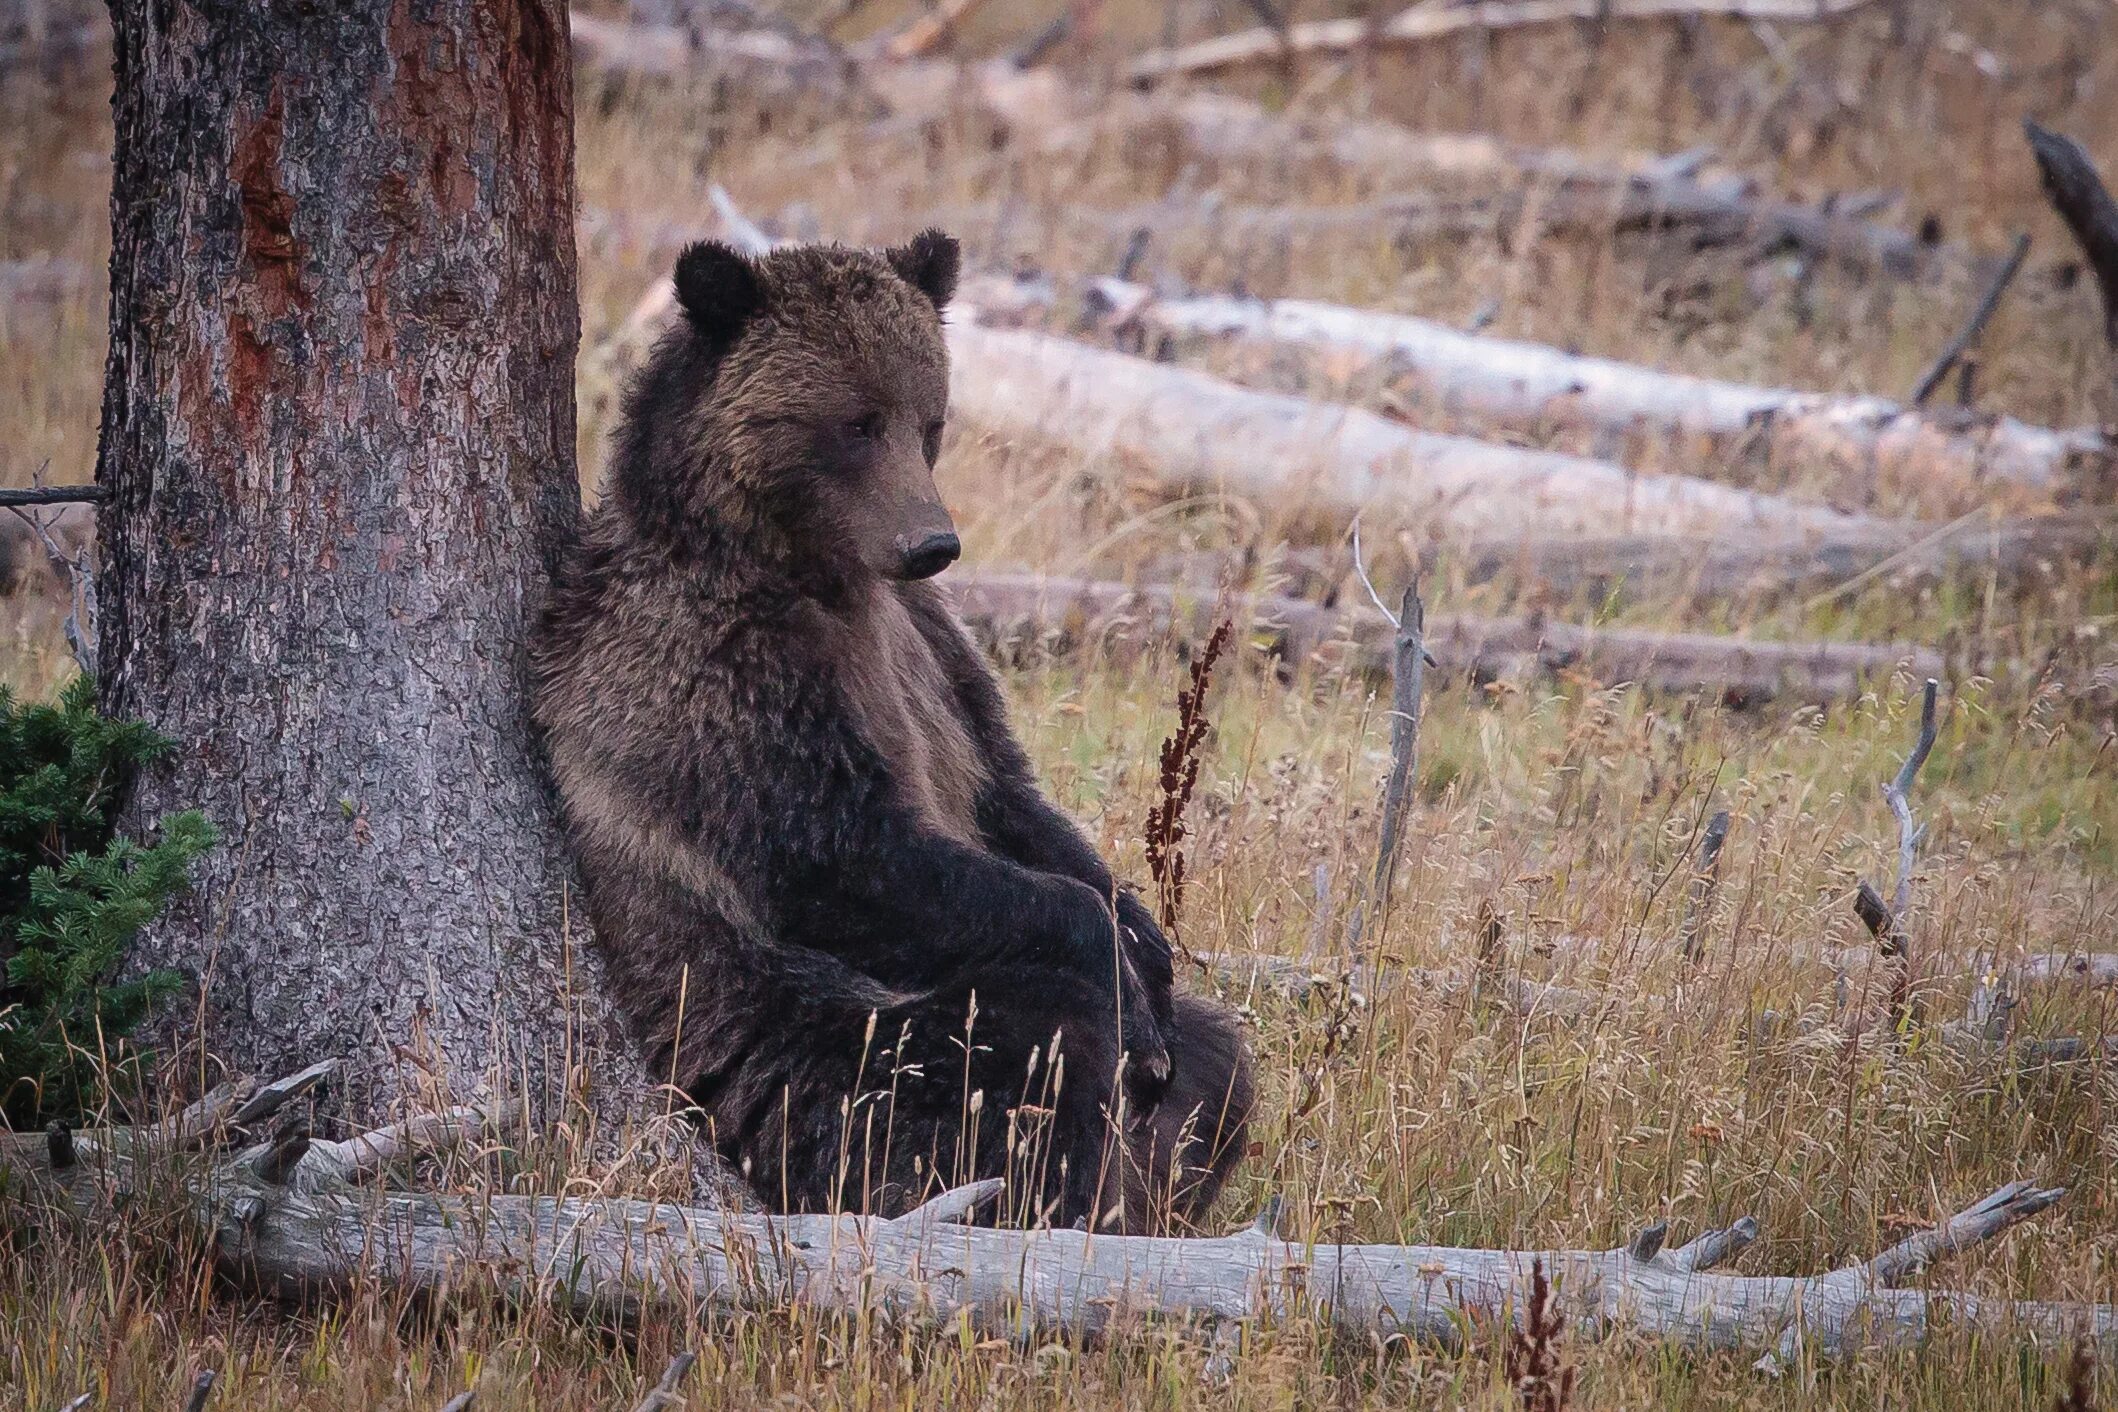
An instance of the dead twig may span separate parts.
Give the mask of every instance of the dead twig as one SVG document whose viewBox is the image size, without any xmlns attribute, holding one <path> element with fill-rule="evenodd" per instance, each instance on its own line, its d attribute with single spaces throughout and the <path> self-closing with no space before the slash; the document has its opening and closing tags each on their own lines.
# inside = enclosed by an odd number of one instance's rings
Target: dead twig
<svg viewBox="0 0 2118 1412">
<path fill-rule="evenodd" d="M 2008 255 L 1987 286 L 1969 319 L 1945 347 L 1914 386 L 1909 399 L 1914 406 L 1923 405 L 1980 335 L 1998 307 L 2006 291 L 2023 264 L 2031 244 L 2030 235 L 2023 233 L 2017 235 Z"/>
<path fill-rule="evenodd" d="M 0 508 L 14 509 L 76 503 L 104 503 L 110 499 L 109 488 L 99 485 L 70 485 L 66 486 L 38 486 L 23 488 L 0 489 Z"/>
</svg>

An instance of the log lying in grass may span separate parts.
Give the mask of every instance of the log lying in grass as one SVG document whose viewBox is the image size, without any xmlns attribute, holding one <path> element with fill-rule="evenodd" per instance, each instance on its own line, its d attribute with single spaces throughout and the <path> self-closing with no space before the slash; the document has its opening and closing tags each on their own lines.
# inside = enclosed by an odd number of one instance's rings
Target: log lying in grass
<svg viewBox="0 0 2118 1412">
<path fill-rule="evenodd" d="M 1140 285 L 1105 279 L 1091 285 L 1092 298 L 1113 323 L 1180 340 L 1231 339 L 1264 350 L 1291 350 L 1329 364 L 1335 372 L 1408 379 L 1414 395 L 1454 412 L 1524 430 L 1573 425 L 1608 435 L 1702 438 L 1723 455 L 1742 449 L 1857 468 L 1912 484 L 1944 476 L 1971 481 L 2002 480 L 2053 488 L 2078 468 L 2108 464 L 2115 452 L 2111 440 L 2096 428 L 2055 431 L 2003 416 L 1907 406 L 1887 398 L 1803 392 L 1716 380 L 1570 353 L 1549 346 L 1469 334 L 1431 320 L 1304 300 L 1255 301 L 1214 295 L 1162 298 Z"/>
<path fill-rule="evenodd" d="M 1877 523 L 1831 509 L 1681 476 L 1641 476 L 1613 463 L 1417 430 L 1361 409 L 1245 389 L 1217 378 L 1038 333 L 982 327 L 967 307 L 951 323 L 952 407 L 973 423 L 1003 436 L 1060 445 L 1083 457 L 1135 465 L 1170 483 L 1213 485 L 1245 494 L 1301 499 L 1344 512 L 1379 504 L 1419 516 L 1441 537 L 1501 534 L 1698 533 L 1792 536 L 1850 532 Z"/>
<path fill-rule="evenodd" d="M 1559 1309 L 1583 1335 L 1629 1331 L 1699 1350 L 1762 1352 L 1761 1367 L 1780 1367 L 1806 1343 L 1825 1356 L 1915 1343 L 1940 1327 L 2045 1338 L 2083 1337 L 2118 1350 L 2118 1310 L 2106 1305 L 2015 1300 L 1901 1286 L 1937 1259 L 1985 1241 L 2054 1204 L 2064 1192 L 2015 1182 L 1873 1259 L 1816 1277 L 1740 1276 L 1714 1272 L 1758 1236 L 1748 1217 L 1669 1250 L 1654 1226 L 1622 1249 L 1537 1251 L 1288 1242 L 1276 1231 L 1277 1202 L 1247 1231 L 1221 1238 L 1134 1237 L 1066 1230 L 1008 1230 L 958 1224 L 1002 1193 L 997 1181 L 952 1190 L 899 1219 L 770 1215 L 627 1200 L 371 1191 L 321 1179 L 311 1191 L 288 1179 L 306 1162 L 309 1139 L 298 1124 L 245 1153 L 181 1151 L 150 1128 L 0 1137 L 6 1197 L 100 1225 L 148 1195 L 175 1203 L 225 1274 L 248 1287 L 287 1296 L 343 1291 L 357 1284 L 450 1297 L 496 1295 L 593 1315 L 694 1317 L 702 1309 L 805 1309 L 944 1328 L 960 1319 L 993 1333 L 1090 1336 L 1124 1331 L 1150 1317 L 1227 1327 L 1253 1320 L 1313 1319 L 1345 1334 L 1459 1345 L 1466 1325 L 1511 1318 L 1538 1262 L 1551 1277 Z"/>
<path fill-rule="evenodd" d="M 1761 537 L 1736 540 L 1658 536 L 1563 538 L 1504 537 L 1420 551 L 1416 567 L 1421 574 L 1444 570 L 1474 586 L 1507 577 L 1562 597 L 1584 594 L 1601 601 L 1622 585 L 1630 596 L 1656 594 L 1744 600 L 1776 598 L 1826 587 L 1843 594 L 1876 582 L 1900 591 L 1910 584 L 1978 570 L 2008 582 L 2088 562 L 2111 549 L 2118 526 L 2092 517 L 2058 514 L 1994 522 L 1969 517 L 1937 526 L 1899 525 L 1880 533 L 1782 540 Z M 1211 590 L 1220 585 L 1268 587 L 1298 598 L 1325 598 L 1349 585 L 1352 567 L 1342 548 L 1278 545 L 1258 549 L 1175 552 L 1147 560 L 1139 577 Z"/>
<path fill-rule="evenodd" d="M 1821 701 L 1857 694 L 1864 683 L 1901 669 L 1926 676 L 1942 669 L 1936 654 L 1907 646 L 1846 643 L 1751 641 L 1706 635 L 1581 627 L 1522 618 L 1485 619 L 1434 615 L 1427 620 L 1424 641 L 1442 669 L 1489 681 L 1558 671 L 1672 692 L 1713 691 L 1740 705 L 1786 696 Z M 1132 586 L 1110 582 L 957 569 L 939 581 L 952 592 L 959 615 L 982 641 L 1004 653 L 1020 643 L 1125 646 L 1198 635 L 1224 616 L 1234 616 L 1256 643 L 1295 663 L 1316 655 L 1374 672 L 1388 672 L 1395 632 L 1379 612 L 1337 609 L 1274 596 L 1245 596 L 1227 602 L 1158 585 Z"/>
<path fill-rule="evenodd" d="M 1472 583 L 1514 573 L 1564 594 L 1584 589 L 1600 594 L 1619 582 L 1638 588 L 1680 589 L 1705 597 L 1734 597 L 1795 591 L 1881 579 L 1892 583 L 1980 568 L 2010 578 L 2062 564 L 2081 562 L 2108 548 L 2115 530 L 2109 522 L 2076 515 L 2054 515 L 1984 523 L 1982 516 L 1934 526 L 1900 525 L 1833 536 L 1699 540 L 1651 536 L 1624 536 L 1581 539 L 1499 539 L 1466 547 L 1452 556 Z"/>
<path fill-rule="evenodd" d="M 1359 17 L 1296 24 L 1281 30 L 1262 28 L 1221 36 L 1180 47 L 1147 51 L 1129 62 L 1123 71 L 1130 81 L 1145 83 L 1181 76 L 1199 76 L 1300 55 L 1415 44 L 1471 31 L 1513 29 L 1570 22 L 1604 25 L 1613 21 L 1710 16 L 1789 22 L 1826 19 L 1860 9 L 1873 0 L 1488 0 L 1465 6 L 1412 5 L 1380 24 Z"/>
<path fill-rule="evenodd" d="M 1571 180 L 1556 190 L 1513 190 L 1471 197 L 1394 196 L 1337 205 L 1243 203 L 1224 200 L 1218 194 L 1117 207 L 1055 205 L 1047 214 L 1053 226 L 1116 242 L 1143 230 L 1169 243 L 1204 237 L 1225 250 L 1327 239 L 1386 243 L 1402 249 L 1501 239 L 1522 240 L 1526 222 L 1539 234 L 1598 240 L 1635 232 L 1673 232 L 1696 249 L 1738 245 L 1754 255 L 1789 249 L 1863 275 L 1915 276 L 1939 263 L 1962 265 L 1978 275 L 1997 262 L 1956 245 L 1927 242 L 1917 234 L 1814 206 L 1762 198 L 1735 177 L 1699 182 L 1614 176 L 1602 187 Z M 990 202 L 933 207 L 931 218 L 944 224 L 991 227 L 1001 209 Z"/>
</svg>

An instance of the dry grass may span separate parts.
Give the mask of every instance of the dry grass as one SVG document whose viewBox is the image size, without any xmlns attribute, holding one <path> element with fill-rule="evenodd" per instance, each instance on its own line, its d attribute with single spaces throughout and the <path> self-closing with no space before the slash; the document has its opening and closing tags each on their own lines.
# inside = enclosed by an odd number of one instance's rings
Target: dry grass
<svg viewBox="0 0 2118 1412">
<path fill-rule="evenodd" d="M 2024 1074 L 1927 1043 L 1755 1027 L 1762 1013 L 1830 1020 L 1835 983 L 1803 947 L 1863 939 L 1848 900 L 1858 877 L 1888 878 L 1895 831 L 1876 789 L 1909 742 L 1916 684 L 1890 680 L 1856 703 L 1746 715 L 1574 681 L 1470 686 L 1432 679 L 1420 784 L 1391 909 L 1366 939 L 1389 967 L 1464 960 L 1485 908 L 1505 918 L 1507 966 L 1595 989 L 1608 1000 L 1589 1020 L 1559 1026 L 1401 987 L 1360 1006 L 1239 993 L 1264 1073 L 1257 1149 L 1223 1212 L 1232 1225 L 1277 1191 L 1305 1236 L 1494 1245 L 1612 1245 L 1659 1216 L 1681 1234 L 1748 1211 L 1766 1230 L 1746 1270 L 1827 1269 L 2018 1175 L 2072 1187 L 2060 1209 L 1944 1276 L 1983 1291 L 2118 1300 L 2118 1077 L 2101 1067 Z M 381 1290 L 318 1309 L 267 1309 L 213 1288 L 146 1213 L 123 1232 L 57 1233 L 0 1251 L 0 1409 L 50 1409 L 91 1390 L 101 1405 L 177 1405 L 195 1367 L 221 1370 L 214 1408 L 433 1408 L 475 1380 L 483 1407 L 612 1408 L 635 1402 L 675 1347 L 699 1351 L 691 1406 L 1123 1408 L 1514 1405 L 1490 1342 L 1454 1356 L 1332 1342 L 1305 1325 L 1262 1331 L 1225 1390 L 1202 1384 L 1203 1341 L 1166 1329 L 1088 1349 L 959 1341 L 855 1327 L 796 1311 L 613 1335 L 524 1309 L 411 1310 Z M 2053 278 L 2069 246 L 2042 208 L 2014 123 L 2028 110 L 2118 157 L 2118 12 L 2102 0 L 1909 1 L 1833 31 L 1645 28 L 1596 44 L 1572 28 L 1354 65 L 1299 101 L 1593 150 L 1710 144 L 1791 193 L 1889 186 L 1984 250 L 2031 228 L 2039 253 L 1985 341 L 1982 404 L 2050 423 L 2118 416 L 2092 295 Z M 1674 600 L 1571 605 L 1643 621 L 1923 639 L 1997 671 L 1951 682 L 1942 738 L 1914 796 L 1930 825 L 1911 933 L 1926 956 L 2110 946 L 2118 763 L 2108 712 L 2040 688 L 2039 668 L 2076 678 L 2118 624 L 2118 577 L 2108 559 L 2008 586 L 1972 575 L 1907 594 L 1883 585 L 1808 611 Z M 1971 297 L 1960 280 L 1899 287 L 1687 258 L 1647 240 L 1400 252 L 1347 239 L 1294 251 L 1229 249 L 1205 231 L 1149 253 L 1150 272 L 1460 318 L 1497 295 L 1503 331 L 1698 371 L 1846 389 L 1902 389 Z M 1182 173 L 1155 143 L 1104 149 L 1064 168 L 1023 160 L 975 115 L 882 139 L 827 114 L 762 113 L 674 86 L 584 84 L 580 105 L 583 206 L 704 228 L 714 180 L 762 215 L 804 205 L 818 229 L 865 240 L 905 235 L 935 210 L 1012 200 L 1007 227 L 963 231 L 978 261 L 1106 271 L 1117 254 L 1064 219 L 1069 204 L 1157 200 Z M 1322 935 L 1312 880 L 1321 868 L 1337 909 L 1371 861 L 1389 725 L 1371 684 L 1237 654 L 1218 675 L 1188 838 L 1184 937 L 1197 950 L 1305 955 Z M 1176 550 L 1261 548 L 1336 532 L 1280 506 L 1206 496 L 1182 503 L 1115 468 L 992 443 L 960 429 L 944 461 L 972 560 L 1122 575 Z M 2069 1351 L 1945 1336 L 1926 1349 L 1761 1383 L 1740 1358 L 1685 1358 L 1635 1343 L 1568 1344 L 1577 1407 L 2045 1408 L 2065 1382 Z M 1018 722 L 1047 781 L 1133 879 L 1186 659 L 1176 646 L 1140 662 L 1024 657 L 1008 671 Z M 92 83 L 11 76 L 0 87 L 0 260 L 46 253 L 101 268 L 107 122 Z M 92 455 L 103 315 L 95 284 L 58 303 L 0 305 L 0 482 L 86 474 Z M 583 241 L 586 337 L 602 338 L 666 264 L 666 252 L 600 235 Z M 1674 952 L 1692 838 L 1717 807 L 1735 814 L 1701 974 L 1682 978 Z M 64 671 L 49 599 L 14 596 L 0 641 L 0 680 L 35 691 Z M 1187 182 L 1244 199 L 1326 201 L 1353 195 L 1332 172 L 1198 171 Z M 1163 9 L 1104 6 L 1100 31 L 1065 56 L 1090 80 L 1111 55 L 1163 35 Z M 2109 995 L 2049 995 L 2030 1008 L 2033 1034 L 2103 1030 Z M 1517 591 L 1441 579 L 1426 595 L 1438 611 L 1506 610 Z M 1042 20 L 1021 0 L 983 10 L 965 43 L 997 47 Z M 591 372 L 582 383 L 584 477 L 594 477 L 611 389 Z M 1593 965 L 1540 954 L 1561 933 L 1609 939 Z M 1183 34 L 1243 22 L 1244 10 L 1179 4 Z M 1923 987 L 1932 1013 L 1960 1010 L 1968 978 L 1936 974 Z M 1854 974 L 1848 1012 L 1879 1015 L 1886 982 Z M 2022 77 L 1983 79 L 1958 48 L 1994 48 Z M 873 0 L 845 29 L 882 28 L 904 9 Z M 1926 42 L 1891 42 L 1893 14 Z"/>
</svg>

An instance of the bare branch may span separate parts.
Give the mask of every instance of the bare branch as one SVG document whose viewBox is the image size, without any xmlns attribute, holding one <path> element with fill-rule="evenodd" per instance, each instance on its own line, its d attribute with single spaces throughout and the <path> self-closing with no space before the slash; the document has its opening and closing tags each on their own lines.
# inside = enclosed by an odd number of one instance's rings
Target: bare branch
<svg viewBox="0 0 2118 1412">
<path fill-rule="evenodd" d="M 1745 1215 L 1728 1227 L 1706 1232 L 1663 1258 L 1674 1269 L 1691 1272 L 1705 1272 L 1730 1261 L 1757 1238 L 1759 1229 L 1755 1220 Z"/>
<path fill-rule="evenodd" d="M 1945 347 L 1915 385 L 1910 398 L 1913 405 L 1923 405 L 1971 345 L 1977 340 L 1999 305 L 2007 289 L 2022 266 L 2031 244 L 2030 235 L 2018 234 L 2006 259 L 1995 273 L 1966 323 Z"/>
<path fill-rule="evenodd" d="M 111 497 L 108 487 L 92 485 L 46 486 L 0 489 L 0 508 L 40 507 L 74 503 L 104 503 Z"/>
<path fill-rule="evenodd" d="M 1935 1229 L 1917 1234 L 1852 1269 L 1885 1286 L 1900 1285 L 1935 1261 L 1981 1243 L 2022 1220 L 2046 1210 L 2064 1196 L 2065 1188 L 2037 1188 L 2032 1182 L 2020 1181 L 2008 1184 L 1955 1215 Z"/>
</svg>

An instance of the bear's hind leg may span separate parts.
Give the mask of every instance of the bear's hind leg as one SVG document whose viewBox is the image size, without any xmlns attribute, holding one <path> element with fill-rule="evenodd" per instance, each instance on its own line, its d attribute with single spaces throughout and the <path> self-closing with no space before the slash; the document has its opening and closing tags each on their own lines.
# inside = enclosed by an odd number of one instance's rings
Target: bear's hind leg
<svg viewBox="0 0 2118 1412">
<path fill-rule="evenodd" d="M 1174 1019 L 1169 1044 L 1173 1077 L 1156 1112 L 1133 1138 L 1134 1189 L 1141 1194 L 1146 1223 L 1131 1223 L 1131 1230 L 1158 1231 L 1175 1224 L 1188 1225 L 1203 1216 L 1244 1156 L 1255 1093 L 1250 1060 L 1235 1018 L 1211 1000 L 1180 993 L 1174 999 Z"/>
</svg>

